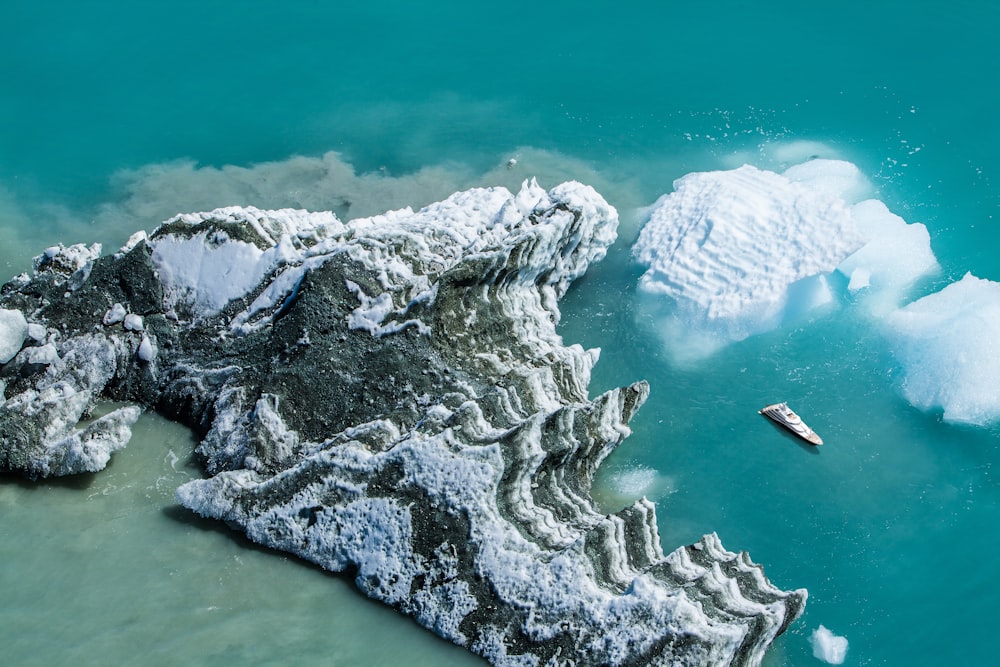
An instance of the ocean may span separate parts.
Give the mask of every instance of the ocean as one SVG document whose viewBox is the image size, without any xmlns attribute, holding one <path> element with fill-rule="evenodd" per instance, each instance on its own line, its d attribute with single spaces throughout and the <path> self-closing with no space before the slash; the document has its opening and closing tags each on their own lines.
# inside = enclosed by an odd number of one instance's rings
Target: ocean
<svg viewBox="0 0 1000 667">
<path fill-rule="evenodd" d="M 685 174 L 751 165 L 776 172 L 816 158 L 850 161 L 869 182 L 870 194 L 907 222 L 925 224 L 939 268 L 911 286 L 905 301 L 937 293 L 968 274 L 1000 282 L 997 92 L 992 76 L 1000 67 L 1000 5 L 985 2 L 937 3 L 649 2 L 436 3 L 291 1 L 134 3 L 7 0 L 0 10 L 0 272 L 5 280 L 31 268 L 31 258 L 53 243 L 102 242 L 106 253 L 175 213 L 235 205 L 333 210 L 344 219 L 428 203 L 477 184 L 513 187 L 533 176 L 546 188 L 571 178 L 592 185 L 621 212 L 619 240 L 561 302 L 564 341 L 602 349 L 590 393 L 648 379 L 652 396 L 633 421 L 634 434 L 604 463 L 593 494 L 611 512 L 643 495 L 654 501 L 666 552 L 715 530 L 729 550 L 746 550 L 778 587 L 809 589 L 807 611 L 770 649 L 768 667 L 820 665 L 810 637 L 820 625 L 849 641 L 845 665 L 993 664 L 993 603 L 1000 592 L 997 415 L 966 424 L 908 394 L 917 372 L 884 324 L 840 284 L 836 302 L 722 347 L 706 357 L 678 364 L 675 344 L 643 307 L 637 284 L 645 269 L 630 254 L 651 205 Z M 9 665 L 240 665 L 483 664 L 480 660 L 357 593 L 348 580 L 253 545 L 226 527 L 198 519 L 177 506 L 172 491 L 199 473 L 191 459 L 192 435 L 151 413 L 141 418 L 131 444 L 100 474 L 37 484 L 0 476 L 0 642 Z M 998 331 L 998 306 L 979 294 L 955 305 L 967 315 L 932 325 L 926 347 L 971 351 Z M 826 442 L 819 450 L 798 444 L 756 413 L 765 404 L 787 399 Z M 972 393 L 996 394 L 993 355 L 985 354 Z M 967 377 L 933 373 L 944 394 L 965 396 Z"/>
</svg>

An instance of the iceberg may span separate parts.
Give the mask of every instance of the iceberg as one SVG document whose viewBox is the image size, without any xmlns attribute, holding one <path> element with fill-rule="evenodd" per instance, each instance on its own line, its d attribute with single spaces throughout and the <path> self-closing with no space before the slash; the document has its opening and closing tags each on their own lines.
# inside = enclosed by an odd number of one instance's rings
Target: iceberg
<svg viewBox="0 0 1000 667">
<path fill-rule="evenodd" d="M 885 322 L 885 334 L 892 353 L 903 369 L 902 391 L 908 401 L 920 410 L 942 409 L 945 421 L 982 425 L 996 422 L 1000 417 L 1000 361 L 995 352 L 996 342 L 1000 337 L 1000 283 L 978 278 L 969 273 L 959 280 L 888 315 Z"/>
<path fill-rule="evenodd" d="M 940 267 L 930 245 L 930 237 L 925 225 L 918 223 L 909 223 L 891 212 L 884 203 L 878 200 L 865 200 L 852 206 L 852 214 L 860 232 L 869 240 L 864 246 L 844 260 L 836 269 L 849 279 L 848 289 L 852 292 L 864 291 L 868 296 L 866 302 L 872 316 L 881 317 L 899 306 L 906 297 L 911 286 L 921 278 L 937 271 Z"/>
<path fill-rule="evenodd" d="M 698 360 L 733 342 L 788 324 L 827 304 L 839 305 L 843 299 L 833 274 L 846 276 L 849 292 L 868 302 L 871 312 L 879 317 L 896 307 L 917 279 L 938 269 L 924 225 L 906 223 L 878 200 L 862 199 L 871 188 L 854 164 L 839 160 L 816 159 L 790 168 L 781 174 L 746 165 L 733 170 L 691 173 L 674 182 L 674 191 L 661 197 L 646 213 L 646 222 L 632 250 L 633 257 L 646 268 L 638 283 L 640 314 L 662 335 L 675 361 Z"/>
<path fill-rule="evenodd" d="M 654 205 L 631 253 L 647 269 L 639 281 L 640 298 L 648 317 L 669 336 L 676 358 L 685 354 L 695 358 L 708 355 L 723 346 L 776 327 L 794 315 L 831 301 L 825 276 L 865 243 L 848 206 L 839 196 L 778 174 L 746 165 L 735 170 L 693 173 L 675 181 L 673 192 L 660 198 Z"/>
<path fill-rule="evenodd" d="M 361 591 L 500 666 L 557 663 L 759 665 L 767 648 L 803 611 L 808 592 L 776 588 L 746 553 L 726 550 L 714 532 L 667 555 L 660 544 L 654 504 L 642 497 L 612 515 L 601 511 L 590 496 L 592 480 L 600 464 L 631 432 L 628 424 L 651 390 L 643 380 L 590 397 L 587 388 L 600 351 L 564 344 L 556 330 L 560 299 L 617 238 L 618 212 L 590 187 L 570 181 L 547 191 L 528 180 L 516 194 L 502 187 L 467 190 L 418 210 L 402 209 L 344 223 L 331 213 L 233 208 L 173 217 L 149 235 L 137 235 L 113 257 L 57 249 L 31 274 L 9 283 L 0 294 L 0 307 L 26 313 L 49 347 L 34 339 L 0 370 L 9 398 L 0 407 L 0 468 L 34 478 L 97 470 L 127 441 L 141 405 L 191 425 L 202 439 L 195 452 L 207 475 L 176 490 L 181 506 L 239 529 L 255 542 L 350 576 Z M 83 426 L 97 401 L 130 404 Z"/>
</svg>

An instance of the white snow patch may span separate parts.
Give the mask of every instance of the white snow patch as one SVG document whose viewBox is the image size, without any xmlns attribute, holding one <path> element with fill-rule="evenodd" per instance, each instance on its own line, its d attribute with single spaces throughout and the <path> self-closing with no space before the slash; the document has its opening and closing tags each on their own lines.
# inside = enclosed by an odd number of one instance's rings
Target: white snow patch
<svg viewBox="0 0 1000 667">
<path fill-rule="evenodd" d="M 25 340 L 28 336 L 28 324 L 23 314 L 18 310 L 0 309 L 0 363 L 5 364 L 15 357 L 20 350 Z"/>
<path fill-rule="evenodd" d="M 392 301 L 391 293 L 384 292 L 374 297 L 368 296 L 358 284 L 346 279 L 346 284 L 349 290 L 355 294 L 361 304 L 348 315 L 348 325 L 350 329 L 358 329 L 367 331 L 376 337 L 399 332 L 409 326 L 415 326 L 420 333 L 426 335 L 431 333 L 430 328 L 419 319 L 411 319 L 400 322 L 394 319 L 383 325 L 383 321 L 390 315 L 397 312 Z"/>
<path fill-rule="evenodd" d="M 249 293 L 273 267 L 273 256 L 265 257 L 265 253 L 252 244 L 232 239 L 221 239 L 217 231 L 210 240 L 208 232 L 202 232 L 191 237 L 167 236 L 153 241 L 152 260 L 158 271 L 168 305 L 185 304 L 192 308 L 196 316 L 208 316 L 221 311 L 228 302 Z"/>
<path fill-rule="evenodd" d="M 132 331 L 142 331 L 144 327 L 143 317 L 135 314 L 129 314 L 124 317 L 124 329 Z"/>
<path fill-rule="evenodd" d="M 108 326 L 124 321 L 127 314 L 127 311 L 121 303 L 115 303 L 106 313 L 103 318 L 103 323 Z"/>
<path fill-rule="evenodd" d="M 139 243 L 146 242 L 148 239 L 147 231 L 141 230 L 130 235 L 126 242 L 115 255 L 115 259 L 119 259 L 136 247 Z"/>
<path fill-rule="evenodd" d="M 848 648 L 848 640 L 844 637 L 835 635 L 828 629 L 821 624 L 811 635 L 810 640 L 813 650 L 813 656 L 825 662 L 838 665 L 844 662 Z"/>
<path fill-rule="evenodd" d="M 137 351 L 137 355 L 139 359 L 145 362 L 150 362 L 155 358 L 157 350 L 149 337 L 144 334 L 142 338 L 141 342 Z"/>
<path fill-rule="evenodd" d="M 996 353 L 996 345 L 1000 337 L 1000 283 L 982 279 L 966 274 L 962 279 L 889 315 L 886 322 L 886 335 L 890 349 L 904 369 L 902 389 L 908 401 L 920 410 L 943 409 L 945 421 L 983 425 L 1000 420 L 1000 357 Z"/>
<path fill-rule="evenodd" d="M 43 342 L 47 337 L 47 330 L 45 326 L 37 323 L 28 323 L 28 337 L 37 342 Z"/>
</svg>

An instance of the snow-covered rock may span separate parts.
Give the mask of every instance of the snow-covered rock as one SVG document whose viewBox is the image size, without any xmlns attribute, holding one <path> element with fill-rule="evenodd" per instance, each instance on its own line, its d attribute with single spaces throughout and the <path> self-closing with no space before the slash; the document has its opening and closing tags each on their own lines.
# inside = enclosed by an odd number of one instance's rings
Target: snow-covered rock
<svg viewBox="0 0 1000 667">
<path fill-rule="evenodd" d="M 706 665 L 759 664 L 766 647 L 802 612 L 807 592 L 775 588 L 746 554 L 727 551 L 714 534 L 666 555 L 661 549 L 653 505 L 644 499 L 611 516 L 600 512 L 589 493 L 599 463 L 631 432 L 627 424 L 650 390 L 643 381 L 590 398 L 587 385 L 599 351 L 564 344 L 556 330 L 559 297 L 615 242 L 617 211 L 589 187 L 569 182 L 547 191 L 530 181 L 516 194 L 502 188 L 468 190 L 417 211 L 405 209 L 343 223 L 331 214 L 232 208 L 173 218 L 111 257 L 86 262 L 67 292 L 65 272 L 40 271 L 0 295 L 0 303 L 35 314 L 51 331 L 57 359 L 42 365 L 20 357 L 0 370 L 9 398 L 0 408 L 0 467 L 35 477 L 94 469 L 123 442 L 139 409 L 127 406 L 85 426 L 77 425 L 100 400 L 133 401 L 194 425 L 205 435 L 196 451 L 209 477 L 183 485 L 176 496 L 185 507 L 243 530 L 254 542 L 289 552 L 332 571 L 351 571 L 360 590 L 499 665 L 652 663 Z M 114 304 L 142 319 L 142 327 L 102 325 Z"/>
<path fill-rule="evenodd" d="M 5 364 L 17 355 L 29 334 L 28 324 L 22 312 L 17 310 L 0 309 L 0 364 Z"/>
</svg>

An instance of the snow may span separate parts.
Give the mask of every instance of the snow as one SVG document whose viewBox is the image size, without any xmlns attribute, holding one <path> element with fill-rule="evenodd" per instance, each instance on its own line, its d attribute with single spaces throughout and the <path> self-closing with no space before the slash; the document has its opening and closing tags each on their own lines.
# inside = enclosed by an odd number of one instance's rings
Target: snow
<svg viewBox="0 0 1000 667">
<path fill-rule="evenodd" d="M 811 635 L 810 640 L 813 650 L 813 656 L 825 662 L 838 665 L 844 662 L 848 648 L 848 640 L 844 637 L 835 635 L 828 629 L 821 624 Z"/>
<path fill-rule="evenodd" d="M 131 331 L 142 331 L 144 327 L 143 317 L 135 314 L 129 314 L 124 317 L 124 329 Z"/>
<path fill-rule="evenodd" d="M 919 223 L 908 223 L 890 211 L 883 202 L 876 200 L 867 200 L 852 206 L 852 214 L 860 230 L 869 240 L 867 244 L 849 257 L 838 266 L 838 271 L 850 279 L 849 290 L 854 291 L 865 289 L 873 293 L 868 301 L 869 308 L 876 314 L 881 315 L 899 305 L 910 286 L 922 277 L 938 270 L 939 266 L 931 248 L 929 234 L 925 226 Z"/>
<path fill-rule="evenodd" d="M 325 236 L 345 232 L 343 224 L 330 212 L 313 213 L 288 209 L 264 211 L 251 207 L 228 207 L 205 213 L 180 215 L 164 223 L 181 223 L 194 226 L 210 221 L 248 225 L 269 248 L 262 249 L 253 243 L 231 238 L 221 229 L 201 231 L 192 235 L 172 234 L 155 235 L 146 242 L 152 247 L 152 259 L 164 288 L 166 305 L 171 308 L 181 305 L 197 319 L 217 314 L 232 300 L 246 296 L 258 286 L 266 276 L 281 265 L 301 262 L 306 253 L 306 245 L 318 243 Z"/>
<path fill-rule="evenodd" d="M 5 364 L 15 357 L 20 350 L 25 340 L 28 336 L 28 324 L 23 314 L 18 310 L 0 309 L 0 363 Z"/>
<path fill-rule="evenodd" d="M 1000 420 L 1000 358 L 996 353 L 996 342 L 1000 337 L 1000 283 L 977 278 L 970 273 L 939 291 L 924 297 L 889 315 L 886 320 L 886 335 L 890 349 L 903 368 L 902 391 L 909 402 L 921 410 L 943 409 L 945 421 L 984 425 Z"/>
<path fill-rule="evenodd" d="M 144 334 L 142 338 L 141 342 L 137 351 L 137 355 L 139 359 L 147 363 L 151 361 L 155 358 L 157 350 L 149 337 Z"/>
<path fill-rule="evenodd" d="M 428 335 L 432 332 L 420 319 L 411 319 L 400 322 L 394 319 L 383 325 L 384 320 L 396 311 L 390 293 L 384 292 L 375 297 L 368 296 L 358 284 L 350 280 L 346 280 L 346 286 L 358 299 L 361 304 L 348 315 L 348 325 L 350 329 L 358 329 L 367 331 L 376 337 L 396 333 L 409 326 L 415 326 L 421 334 Z"/>
<path fill-rule="evenodd" d="M 108 326 L 121 322 L 125 319 L 127 312 L 123 305 L 120 303 L 115 303 L 106 313 L 103 318 L 103 323 Z"/>
<path fill-rule="evenodd" d="M 171 307 L 181 302 L 193 309 L 197 315 L 208 316 L 221 311 L 229 301 L 249 293 L 274 266 L 272 256 L 265 258 L 263 252 L 253 244 L 231 239 L 224 242 L 215 233 L 210 240 L 207 231 L 189 237 L 169 236 L 155 240 L 152 260 L 158 271 L 165 293 L 165 300 Z"/>
</svg>

